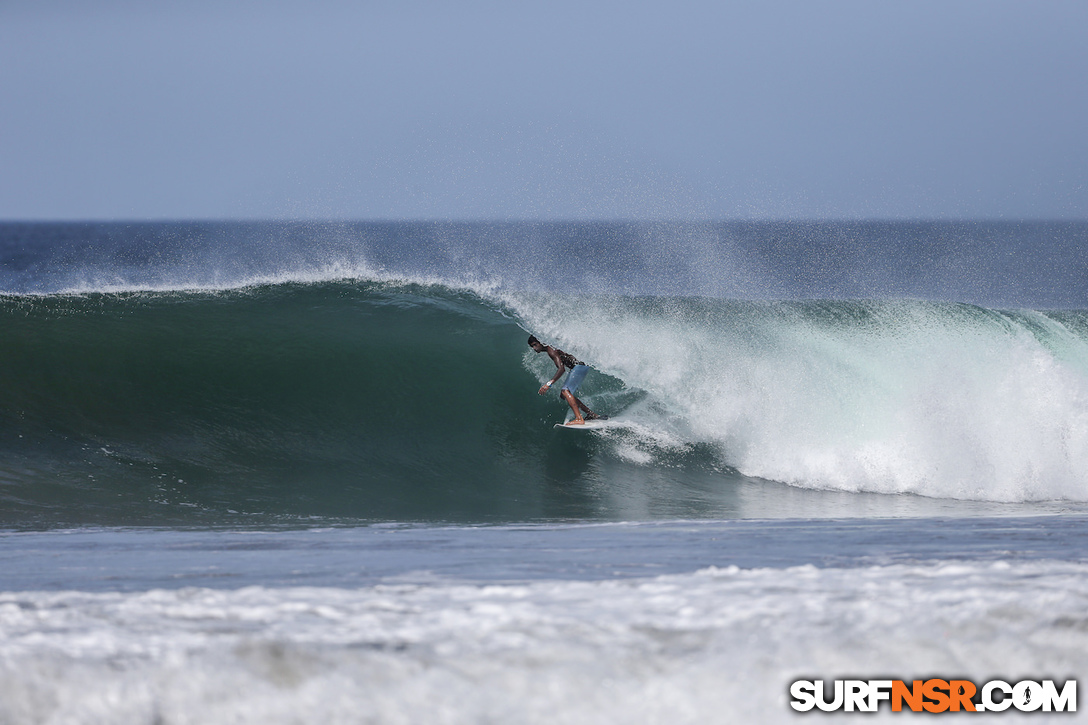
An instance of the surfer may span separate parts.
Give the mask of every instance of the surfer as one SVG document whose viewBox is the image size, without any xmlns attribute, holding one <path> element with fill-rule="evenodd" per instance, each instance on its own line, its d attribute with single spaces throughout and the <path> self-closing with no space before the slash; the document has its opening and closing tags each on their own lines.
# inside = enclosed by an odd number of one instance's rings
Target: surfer
<svg viewBox="0 0 1088 725">
<path fill-rule="evenodd" d="M 542 344 L 535 336 L 529 336 L 528 345 L 537 353 L 546 352 L 557 367 L 557 372 L 553 378 L 539 389 L 538 393 L 543 396 L 569 368 L 570 372 L 560 392 L 561 397 L 569 404 L 574 414 L 574 419 L 567 425 L 581 425 L 585 423 L 586 419 L 593 420 L 601 417 L 588 408 L 583 402 L 576 398 L 574 394 L 588 373 L 589 367 L 569 354 L 554 347 Z"/>
</svg>

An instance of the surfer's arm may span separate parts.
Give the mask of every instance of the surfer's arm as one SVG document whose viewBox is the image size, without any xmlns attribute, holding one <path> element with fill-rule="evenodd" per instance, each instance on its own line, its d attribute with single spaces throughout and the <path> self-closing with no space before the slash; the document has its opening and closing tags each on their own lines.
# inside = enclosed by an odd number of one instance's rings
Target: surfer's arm
<svg viewBox="0 0 1088 725">
<path fill-rule="evenodd" d="M 565 370 L 565 367 L 558 355 L 550 349 L 548 351 L 549 356 L 557 366 L 557 372 L 551 380 L 540 388 L 538 392 L 540 395 L 544 395 L 562 376 Z"/>
</svg>

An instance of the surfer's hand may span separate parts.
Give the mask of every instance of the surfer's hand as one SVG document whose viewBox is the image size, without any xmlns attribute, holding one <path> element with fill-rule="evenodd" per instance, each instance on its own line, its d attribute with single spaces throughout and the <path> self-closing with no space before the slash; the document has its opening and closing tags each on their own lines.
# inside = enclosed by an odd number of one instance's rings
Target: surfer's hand
<svg viewBox="0 0 1088 725">
<path fill-rule="evenodd" d="M 539 389 L 538 394 L 541 395 L 545 395 L 550 388 L 550 385 L 546 384 Z"/>
</svg>

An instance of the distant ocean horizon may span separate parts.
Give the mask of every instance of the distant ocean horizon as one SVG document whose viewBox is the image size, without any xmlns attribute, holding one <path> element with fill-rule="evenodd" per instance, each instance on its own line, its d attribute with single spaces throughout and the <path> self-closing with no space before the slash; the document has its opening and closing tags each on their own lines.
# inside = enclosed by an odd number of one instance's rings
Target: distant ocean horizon
<svg viewBox="0 0 1088 725">
<path fill-rule="evenodd" d="M 724 712 L 765 722 L 789 720 L 788 683 L 801 676 L 961 674 L 976 680 L 1074 677 L 1088 665 L 1088 348 L 1088 221 L 490 222 L 0 222 L 0 722 L 522 721 L 709 722 Z M 556 368 L 525 345 L 529 333 L 569 352 L 593 368 L 578 395 L 611 419 L 601 433 L 554 430 L 570 411 L 556 396 L 535 393 Z"/>
</svg>

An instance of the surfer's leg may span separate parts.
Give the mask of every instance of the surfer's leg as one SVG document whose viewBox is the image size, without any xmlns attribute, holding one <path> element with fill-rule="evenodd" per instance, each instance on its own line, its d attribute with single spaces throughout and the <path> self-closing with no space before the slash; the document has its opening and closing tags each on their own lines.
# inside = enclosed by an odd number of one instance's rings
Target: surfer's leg
<svg viewBox="0 0 1088 725">
<path fill-rule="evenodd" d="M 591 417 L 597 417 L 583 403 L 574 396 L 574 393 L 579 387 L 586 376 L 589 368 L 583 364 L 579 364 L 574 367 L 569 374 L 561 390 L 561 395 L 568 403 L 574 412 L 575 418 L 572 422 L 574 424 L 582 424 L 584 421 L 581 410 L 585 410 Z"/>
<path fill-rule="evenodd" d="M 590 420 L 597 419 L 601 417 L 590 409 L 579 399 L 575 397 L 575 401 L 577 405 L 582 411 L 584 414 L 585 419 Z"/>
<path fill-rule="evenodd" d="M 588 371 L 588 367 L 584 364 L 579 364 L 574 367 L 569 374 L 561 390 L 561 395 L 568 403 L 574 413 L 575 418 L 570 424 L 583 424 L 585 421 L 582 415 L 581 409 L 589 410 L 574 396 L 574 392 L 578 389 L 585 377 Z"/>
<path fill-rule="evenodd" d="M 562 389 L 561 395 L 571 408 L 574 414 L 574 418 L 569 424 L 575 425 L 584 424 L 585 421 L 579 408 L 578 401 L 570 391 L 566 389 Z"/>
</svg>

